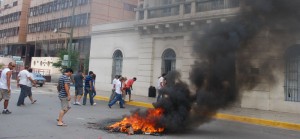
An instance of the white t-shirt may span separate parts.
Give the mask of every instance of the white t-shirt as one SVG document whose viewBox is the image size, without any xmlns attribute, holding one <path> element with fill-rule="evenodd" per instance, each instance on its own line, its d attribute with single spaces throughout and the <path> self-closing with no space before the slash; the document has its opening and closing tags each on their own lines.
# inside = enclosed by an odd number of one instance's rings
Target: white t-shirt
<svg viewBox="0 0 300 139">
<path fill-rule="evenodd" d="M 7 78 L 6 74 L 8 71 L 12 71 L 8 68 L 4 68 L 6 69 L 2 70 L 0 81 L 0 88 L 3 89 L 8 89 L 7 82 Z M 11 85 L 10 88 L 11 90 Z"/>
<path fill-rule="evenodd" d="M 26 85 L 27 87 L 28 83 L 28 80 L 29 82 L 28 77 L 30 76 L 28 71 L 24 69 L 25 70 L 20 71 L 18 75 L 19 79 L 20 79 L 19 84 Z"/>
<path fill-rule="evenodd" d="M 115 88 L 114 89 L 116 82 L 117 84 L 118 79 L 114 78 L 112 82 L 113 88 L 114 90 Z"/>
<path fill-rule="evenodd" d="M 121 81 L 117 80 L 116 83 L 115 90 L 116 88 L 115 92 L 118 94 L 122 94 L 121 87 L 122 89 L 122 85 Z"/>
<path fill-rule="evenodd" d="M 161 77 L 158 79 L 158 84 L 157 89 L 161 89 L 162 88 L 161 83 L 163 83 L 164 79 L 165 78 Z"/>
<path fill-rule="evenodd" d="M 28 82 L 27 86 L 29 87 L 32 87 L 32 83 L 29 79 Z M 35 79 L 34 78 L 33 74 L 29 72 L 29 76 L 31 79 Z"/>
</svg>

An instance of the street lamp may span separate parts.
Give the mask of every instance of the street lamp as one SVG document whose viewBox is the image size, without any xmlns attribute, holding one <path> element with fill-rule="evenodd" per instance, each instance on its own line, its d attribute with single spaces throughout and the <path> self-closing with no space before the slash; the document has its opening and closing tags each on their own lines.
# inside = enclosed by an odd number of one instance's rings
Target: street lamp
<svg viewBox="0 0 300 139">
<path fill-rule="evenodd" d="M 71 23 L 70 21 L 71 27 L 70 32 L 58 31 L 58 29 L 56 28 L 52 31 L 55 33 L 64 33 L 69 35 L 69 43 L 67 47 L 68 53 L 68 67 L 71 68 L 70 57 L 70 51 L 72 44 L 73 39 L 73 35 L 74 25 L 73 27 L 74 23 L 74 18 L 75 10 L 76 6 L 74 4 L 72 10 Z"/>
</svg>

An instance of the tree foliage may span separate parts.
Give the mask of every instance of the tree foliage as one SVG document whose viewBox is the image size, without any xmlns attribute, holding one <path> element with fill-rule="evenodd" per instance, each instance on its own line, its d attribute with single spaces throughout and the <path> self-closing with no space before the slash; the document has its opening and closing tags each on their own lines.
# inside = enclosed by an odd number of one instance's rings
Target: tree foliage
<svg viewBox="0 0 300 139">
<path fill-rule="evenodd" d="M 57 53 L 57 57 L 59 57 L 59 60 L 55 63 L 53 63 L 53 66 L 60 69 L 60 70 L 62 73 L 64 69 L 68 67 L 67 66 L 63 66 L 62 63 L 64 56 L 64 55 L 68 55 L 68 51 L 67 49 L 63 49 L 61 50 Z M 72 50 L 70 52 L 70 59 L 71 63 L 70 66 L 71 64 L 70 68 L 73 68 L 71 69 L 76 70 L 78 66 L 79 60 L 78 61 L 79 57 L 79 52 Z"/>
</svg>

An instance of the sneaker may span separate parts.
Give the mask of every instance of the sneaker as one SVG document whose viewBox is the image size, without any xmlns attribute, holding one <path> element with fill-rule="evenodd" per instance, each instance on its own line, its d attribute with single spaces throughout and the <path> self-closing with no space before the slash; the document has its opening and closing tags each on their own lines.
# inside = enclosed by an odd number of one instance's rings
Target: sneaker
<svg viewBox="0 0 300 139">
<path fill-rule="evenodd" d="M 76 102 L 75 106 L 76 105 L 81 105 L 81 103 L 80 102 Z"/>
<path fill-rule="evenodd" d="M 77 105 L 77 102 L 74 102 L 73 105 Z"/>
<path fill-rule="evenodd" d="M 96 105 L 96 103 L 93 103 L 93 105 Z"/>
<path fill-rule="evenodd" d="M 10 114 L 12 113 L 8 110 L 4 110 L 3 109 L 2 114 Z"/>
</svg>

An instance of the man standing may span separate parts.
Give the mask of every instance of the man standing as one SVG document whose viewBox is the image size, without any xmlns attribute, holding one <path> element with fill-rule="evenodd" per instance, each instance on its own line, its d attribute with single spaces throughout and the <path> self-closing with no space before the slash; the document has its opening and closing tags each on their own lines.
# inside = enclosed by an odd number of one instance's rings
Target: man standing
<svg viewBox="0 0 300 139">
<path fill-rule="evenodd" d="M 21 89 L 21 90 L 17 104 L 17 106 L 19 106 L 24 105 L 24 101 L 27 96 L 30 89 L 29 85 L 28 87 L 29 82 L 32 82 L 34 85 L 34 82 L 32 78 L 30 76 L 28 69 L 30 67 L 26 66 L 25 65 L 25 69 L 19 72 L 18 76 L 17 77 L 17 87 L 20 87 Z"/>
<path fill-rule="evenodd" d="M 63 122 L 63 118 L 66 113 L 67 113 L 70 108 L 69 102 L 71 99 L 70 90 L 70 86 L 71 80 L 70 82 L 70 77 L 73 73 L 73 70 L 69 68 L 67 68 L 64 73 L 59 79 L 59 87 L 60 89 L 59 94 L 59 98 L 61 102 L 61 109 L 59 113 L 59 116 L 57 126 L 66 126 L 65 122 L 64 124 Z"/>
<path fill-rule="evenodd" d="M 157 101 L 159 101 L 162 96 L 162 94 L 160 88 L 161 90 L 164 86 L 164 79 L 166 75 L 164 72 L 159 78 L 158 80 L 157 93 L 158 91 Z"/>
<path fill-rule="evenodd" d="M 0 83 L 0 102 L 3 98 L 4 100 L 4 111 L 3 109 L 2 114 L 11 114 L 11 112 L 7 109 L 11 93 L 11 86 L 10 82 L 11 84 L 12 71 L 15 67 L 16 66 L 15 63 L 11 62 L 8 64 L 8 68 L 3 69 L 1 74 Z"/>
<path fill-rule="evenodd" d="M 91 105 L 95 105 L 93 98 L 93 86 L 92 79 L 93 81 L 92 76 L 94 74 L 92 70 L 91 72 L 90 70 L 89 75 L 86 76 L 85 81 L 85 89 L 83 101 L 83 105 L 86 105 L 87 94 L 89 94 L 90 102 Z"/>
<path fill-rule="evenodd" d="M 131 90 L 133 90 L 132 86 L 133 84 L 137 79 L 136 77 L 133 77 L 133 79 L 129 79 L 126 84 L 126 96 L 128 93 L 129 97 L 129 101 L 133 101 L 131 99 Z"/>
<path fill-rule="evenodd" d="M 126 108 L 122 105 L 124 104 L 122 97 L 122 83 L 120 82 L 124 81 L 124 78 L 122 77 L 120 77 L 118 81 L 116 81 L 115 89 L 116 95 L 112 101 L 108 104 L 108 105 L 110 109 L 112 105 L 114 105 L 118 100 L 119 102 L 120 108 Z"/>
<path fill-rule="evenodd" d="M 75 92 L 74 101 L 74 105 L 81 105 L 80 102 L 81 98 L 83 94 L 83 81 L 85 78 L 84 79 L 84 74 L 79 70 L 77 74 L 74 76 L 75 84 Z"/>
</svg>

